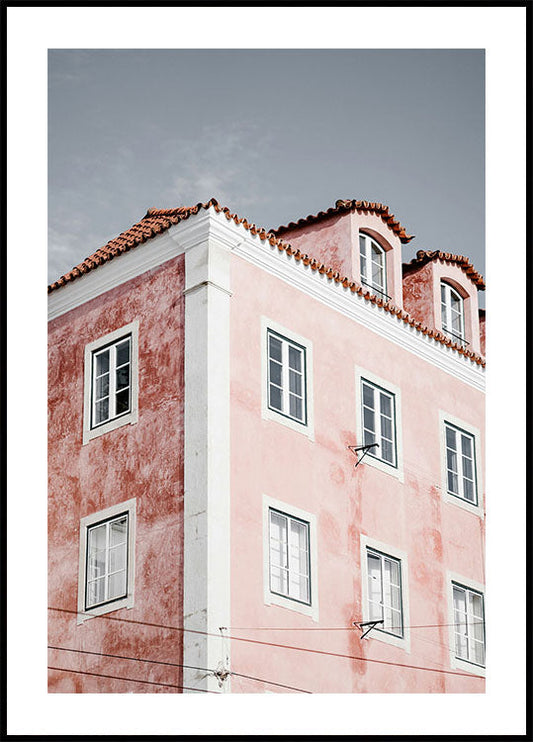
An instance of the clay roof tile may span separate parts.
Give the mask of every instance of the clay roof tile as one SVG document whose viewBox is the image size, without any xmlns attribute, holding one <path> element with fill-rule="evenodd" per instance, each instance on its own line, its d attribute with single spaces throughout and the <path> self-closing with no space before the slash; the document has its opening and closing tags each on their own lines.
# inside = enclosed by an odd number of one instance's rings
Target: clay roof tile
<svg viewBox="0 0 533 742">
<path fill-rule="evenodd" d="M 355 211 L 366 213 L 373 213 L 381 217 L 385 224 L 398 236 L 402 243 L 407 243 L 413 239 L 414 235 L 408 235 L 405 230 L 393 214 L 390 214 L 388 206 L 378 202 L 371 202 L 352 199 L 338 199 L 334 206 L 325 211 L 321 211 L 314 215 L 310 215 L 295 222 L 291 221 L 289 224 L 280 226 L 276 229 L 271 231 L 278 237 L 290 231 L 312 224 L 319 222 L 332 216 Z"/>
<path fill-rule="evenodd" d="M 417 270 L 432 261 L 438 260 L 442 262 L 454 263 L 459 266 L 476 286 L 481 290 L 485 290 L 485 283 L 482 275 L 478 273 L 467 257 L 437 250 L 433 251 L 418 250 L 415 258 L 408 263 L 403 265 L 403 275 L 406 275 Z"/>
</svg>

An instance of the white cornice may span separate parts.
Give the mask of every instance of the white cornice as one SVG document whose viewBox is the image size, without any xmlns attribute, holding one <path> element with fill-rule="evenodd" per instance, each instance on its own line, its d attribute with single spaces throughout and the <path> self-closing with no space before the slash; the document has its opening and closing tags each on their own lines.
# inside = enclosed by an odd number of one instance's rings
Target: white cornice
<svg viewBox="0 0 533 742">
<path fill-rule="evenodd" d="M 235 225 L 234 230 L 242 237 L 233 249 L 233 253 L 304 292 L 390 341 L 415 354 L 435 366 L 481 391 L 485 390 L 485 374 L 484 369 L 437 340 L 421 333 L 400 319 L 348 289 L 307 266 L 302 263 L 297 264 L 293 258 L 268 242 L 252 235 L 240 225 Z M 224 215 L 219 214 L 214 218 L 225 219 Z"/>
<path fill-rule="evenodd" d="M 398 318 L 309 267 L 295 262 L 294 258 L 251 233 L 240 224 L 226 218 L 224 214 L 209 208 L 172 227 L 164 233 L 105 264 L 59 289 L 49 294 L 49 320 L 53 319 L 190 249 L 201 242 L 211 238 L 237 255 L 376 333 L 480 391 L 485 390 L 485 376 L 484 369 L 436 340 L 421 333 Z"/>
</svg>

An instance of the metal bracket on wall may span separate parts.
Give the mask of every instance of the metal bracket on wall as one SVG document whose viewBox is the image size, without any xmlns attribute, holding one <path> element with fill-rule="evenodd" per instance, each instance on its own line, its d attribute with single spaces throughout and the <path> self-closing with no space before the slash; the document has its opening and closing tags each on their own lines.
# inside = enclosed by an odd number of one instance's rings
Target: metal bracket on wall
<svg viewBox="0 0 533 742">
<path fill-rule="evenodd" d="M 368 452 L 371 448 L 379 447 L 378 442 L 359 446 L 346 446 L 356 457 L 357 461 L 354 466 L 355 469 L 361 462 L 364 457 Z M 364 451 L 360 457 L 359 455 L 360 451 Z"/>
<path fill-rule="evenodd" d="M 360 638 L 362 639 L 366 637 L 367 634 L 379 624 L 383 624 L 385 620 L 381 619 L 377 620 L 362 622 L 353 622 L 354 627 L 355 626 L 363 632 Z"/>
</svg>

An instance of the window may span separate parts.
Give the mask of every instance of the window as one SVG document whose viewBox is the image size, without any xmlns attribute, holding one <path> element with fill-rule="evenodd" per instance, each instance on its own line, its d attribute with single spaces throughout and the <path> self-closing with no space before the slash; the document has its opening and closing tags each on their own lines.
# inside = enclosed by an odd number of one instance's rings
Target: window
<svg viewBox="0 0 533 742">
<path fill-rule="evenodd" d="M 117 342 L 97 351 L 92 354 L 92 411 L 91 426 L 93 428 L 121 415 L 130 412 L 131 406 L 131 336 L 126 336 Z"/>
<path fill-rule="evenodd" d="M 360 260 L 360 267 L 361 283 L 371 288 L 376 292 L 380 294 L 386 299 L 390 298 L 386 293 L 386 260 L 385 251 L 377 242 L 367 235 L 359 234 Z"/>
<path fill-rule="evenodd" d="M 306 426 L 307 420 L 306 375 L 306 348 L 299 344 L 269 329 L 267 335 L 268 359 L 268 408 Z"/>
<path fill-rule="evenodd" d="M 484 601 L 483 594 L 459 584 L 452 583 L 453 593 L 454 626 L 455 644 L 455 658 L 484 667 L 485 663 Z"/>
<path fill-rule="evenodd" d="M 137 422 L 138 334 L 138 322 L 133 322 L 87 345 L 85 349 L 85 385 L 83 443 L 125 424 Z"/>
<path fill-rule="evenodd" d="M 447 283 L 443 281 L 441 283 L 441 312 L 442 328 L 445 333 L 453 340 L 464 347 L 468 344 L 465 338 L 464 311 L 464 304 L 463 299 L 458 292 Z"/>
<path fill-rule="evenodd" d="M 270 589 L 272 592 L 309 605 L 311 601 L 310 586 L 310 562 L 309 523 L 269 508 Z"/>
<path fill-rule="evenodd" d="M 372 549 L 367 549 L 368 605 L 368 621 L 383 620 L 383 623 L 375 627 L 399 637 L 403 637 L 403 630 L 401 572 L 401 565 L 399 560 L 378 552 Z"/>
<path fill-rule="evenodd" d="M 80 555 L 78 601 L 78 623 L 90 617 L 123 607 L 132 607 L 133 603 L 135 508 L 135 498 L 81 519 L 80 526 Z"/>
<path fill-rule="evenodd" d="M 445 421 L 446 465 L 447 492 L 456 497 L 460 498 L 473 505 L 477 505 L 477 492 L 475 471 L 476 467 L 475 460 L 475 440 L 472 435 L 462 430 Z"/>
<path fill-rule="evenodd" d="M 362 410 L 362 431 L 363 445 L 377 443 L 376 447 L 368 450 L 368 455 L 394 467 L 397 465 L 396 456 L 395 427 L 395 399 L 393 394 L 363 378 L 361 382 Z"/>
<path fill-rule="evenodd" d="M 408 561 L 408 553 L 390 544 L 381 542 L 362 533 L 360 537 L 360 553 L 362 598 L 361 605 L 363 622 L 380 621 L 368 634 L 368 640 L 383 642 L 410 652 Z"/>
<path fill-rule="evenodd" d="M 317 622 L 319 617 L 317 526 L 315 515 L 288 503 L 263 495 L 262 511 L 263 515 L 263 594 L 265 606 L 285 609 L 302 614 Z"/>
</svg>

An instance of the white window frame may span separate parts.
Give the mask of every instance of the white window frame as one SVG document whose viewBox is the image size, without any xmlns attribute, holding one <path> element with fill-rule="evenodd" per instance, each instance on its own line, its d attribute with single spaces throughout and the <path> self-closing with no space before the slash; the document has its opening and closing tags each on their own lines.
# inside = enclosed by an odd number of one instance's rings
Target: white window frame
<svg viewBox="0 0 533 742">
<path fill-rule="evenodd" d="M 481 458 L 481 433 L 477 428 L 443 410 L 439 410 L 440 442 L 441 466 L 441 486 L 442 496 L 445 502 L 457 506 L 482 518 L 484 517 L 484 503 Z M 460 496 L 448 491 L 447 460 L 446 425 L 448 425 L 470 436 L 473 442 L 474 456 L 474 472 L 476 489 L 477 503 L 472 503 Z"/>
<path fill-rule="evenodd" d="M 80 525 L 78 592 L 78 606 L 77 623 L 79 624 L 92 617 L 102 615 L 123 608 L 132 608 L 134 604 L 135 544 L 136 518 L 136 499 L 132 498 L 126 502 L 120 503 L 93 514 L 81 518 Z M 128 515 L 127 573 L 127 592 L 125 596 L 86 609 L 87 569 L 87 556 L 88 534 L 90 528 L 113 519 L 122 515 Z"/>
<path fill-rule="evenodd" d="M 313 379 L 313 349 L 311 341 L 288 329 L 276 322 L 266 317 L 261 317 L 261 365 L 262 387 L 262 418 L 280 423 L 293 430 L 302 433 L 314 441 Z M 301 421 L 271 407 L 269 403 L 269 370 L 270 366 L 268 338 L 270 333 L 285 341 L 285 352 L 288 356 L 288 347 L 292 343 L 300 350 L 304 351 L 303 356 L 305 365 L 304 372 L 304 405 L 306 412 L 305 420 Z M 288 395 L 288 362 L 283 364 L 284 393 L 285 399 Z"/>
<path fill-rule="evenodd" d="M 389 300 L 387 293 L 387 251 L 373 238 L 363 232 L 359 232 L 359 265 L 361 284 L 376 292 L 379 296 L 385 300 Z M 371 269 L 373 260 L 372 247 L 376 248 L 382 257 L 383 285 L 379 285 L 373 282 L 372 275 L 368 275 L 369 265 Z M 366 275 L 365 276 L 361 270 L 361 255 L 364 255 Z"/>
<path fill-rule="evenodd" d="M 440 299 L 442 331 L 456 343 L 465 347 L 468 345 L 466 337 L 465 324 L 465 313 L 464 298 L 457 289 L 444 279 L 440 280 L 440 288 L 441 294 Z M 452 295 L 459 299 L 461 312 L 460 310 L 461 331 L 459 336 L 453 331 L 451 317 Z M 445 297 L 443 302 L 442 293 L 444 288 Z"/>
<path fill-rule="evenodd" d="M 399 636 L 383 629 L 378 625 L 369 632 L 366 638 L 377 640 L 401 648 L 409 654 L 411 650 L 410 635 L 409 605 L 408 562 L 407 553 L 404 551 L 363 534 L 360 535 L 360 551 L 361 567 L 360 571 L 362 583 L 362 618 L 364 622 L 371 620 L 370 615 L 368 585 L 368 552 L 376 553 L 399 562 L 400 568 L 401 601 L 402 611 L 403 636 Z"/>
<path fill-rule="evenodd" d="M 315 621 L 319 621 L 318 579 L 317 564 L 317 525 L 315 515 L 296 507 L 264 495 L 263 500 L 263 571 L 264 601 L 265 605 L 273 605 L 289 609 L 308 616 Z M 307 524 L 308 528 L 309 572 L 310 604 L 298 600 L 272 591 L 270 579 L 270 511 L 275 511 L 285 516 Z"/>
<path fill-rule="evenodd" d="M 83 427 L 83 446 L 91 440 L 124 425 L 137 423 L 138 417 L 138 339 L 139 323 L 137 320 L 85 345 L 84 358 L 84 404 Z M 110 346 L 115 346 L 118 342 L 126 337 L 130 337 L 130 410 L 93 427 L 92 423 L 94 382 L 93 381 L 93 360 L 98 351 Z"/>
<path fill-rule="evenodd" d="M 404 480 L 403 461 L 403 445 L 401 403 L 401 392 L 399 387 L 360 367 L 356 367 L 356 429 L 357 445 L 363 445 L 364 436 L 363 415 L 363 393 L 362 384 L 365 382 L 393 397 L 395 418 L 394 423 L 395 449 L 395 463 L 391 464 L 383 460 L 370 449 L 363 459 L 363 463 L 378 469 L 397 478 L 402 484 Z"/>
<path fill-rule="evenodd" d="M 480 583 L 453 572 L 447 572 L 448 594 L 448 614 L 449 634 L 450 662 L 451 668 L 481 676 L 486 678 L 486 619 L 485 596 L 485 586 Z M 485 630 L 485 665 L 483 666 L 476 664 L 472 661 L 461 658 L 456 655 L 455 622 L 453 591 L 454 585 L 478 594 L 483 597 L 483 602 Z"/>
</svg>

